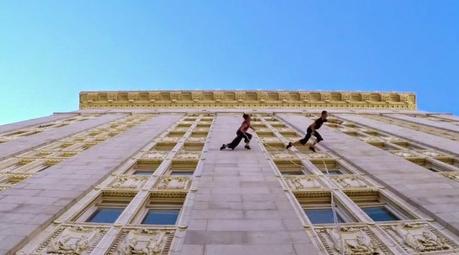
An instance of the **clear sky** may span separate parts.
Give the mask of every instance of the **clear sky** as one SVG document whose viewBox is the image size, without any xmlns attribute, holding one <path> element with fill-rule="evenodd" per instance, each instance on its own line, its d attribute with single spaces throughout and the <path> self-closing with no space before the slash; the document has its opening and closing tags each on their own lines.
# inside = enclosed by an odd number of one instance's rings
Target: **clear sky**
<svg viewBox="0 0 459 255">
<path fill-rule="evenodd" d="M 408 91 L 417 93 L 419 110 L 459 113 L 459 0 L 406 1 L 398 0 L 324 1 L 267 1 L 244 0 L 180 1 L 117 1 L 113 0 L 45 1 L 1 0 L 0 5 L 0 124 L 51 114 L 56 111 L 70 111 L 78 109 L 78 92 L 84 90 L 185 89 L 268 89 Z"/>
</svg>

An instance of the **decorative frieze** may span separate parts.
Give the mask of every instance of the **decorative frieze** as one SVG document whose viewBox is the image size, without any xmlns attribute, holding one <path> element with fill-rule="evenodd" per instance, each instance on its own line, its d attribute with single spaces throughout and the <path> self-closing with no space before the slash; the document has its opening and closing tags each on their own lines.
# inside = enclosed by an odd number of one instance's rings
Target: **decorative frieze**
<svg viewBox="0 0 459 255">
<path fill-rule="evenodd" d="M 115 176 L 113 181 L 108 185 L 108 188 L 117 189 L 140 189 L 143 185 L 148 179 L 148 176 L 143 176 L 125 175 L 121 175 L 119 176 Z"/>
<path fill-rule="evenodd" d="M 362 177 L 358 175 L 347 174 L 345 175 L 330 176 L 331 180 L 341 188 L 344 189 L 366 189 L 370 188 L 370 186 Z"/>
<path fill-rule="evenodd" d="M 170 152 L 166 151 L 160 151 L 152 150 L 147 152 L 141 156 L 142 159 L 155 160 L 161 160 L 165 159 L 167 155 Z"/>
<path fill-rule="evenodd" d="M 197 151 L 179 151 L 174 157 L 174 159 L 181 160 L 199 160 L 201 153 Z"/>
<path fill-rule="evenodd" d="M 453 242 L 428 223 L 411 222 L 404 222 L 397 224 L 385 224 L 381 225 L 382 229 L 388 234 L 409 254 L 458 254 L 459 250 L 458 245 Z"/>
<path fill-rule="evenodd" d="M 367 226 L 341 226 L 339 227 L 332 226 L 328 227 L 319 227 L 315 228 L 320 240 L 324 246 L 329 255 L 339 255 L 343 254 L 350 255 L 364 255 L 387 254 L 393 254 L 376 236 Z"/>
<path fill-rule="evenodd" d="M 316 190 L 325 189 L 325 188 L 321 183 L 319 180 L 318 176 L 308 175 L 310 176 L 301 175 L 297 175 L 299 176 L 285 176 L 284 179 L 287 184 L 292 191 L 295 192 L 305 191 L 312 190 Z"/>
<path fill-rule="evenodd" d="M 155 185 L 155 189 L 162 190 L 188 190 L 191 184 L 191 179 L 185 176 L 164 176 L 166 177 L 161 177 L 156 186 Z"/>
<path fill-rule="evenodd" d="M 90 254 L 96 245 L 107 231 L 107 228 L 99 226 L 97 227 L 88 226 L 62 225 L 57 228 L 45 241 L 38 245 L 38 247 L 34 248 L 32 252 L 22 251 L 17 252 L 20 255 L 83 255 Z"/>
<path fill-rule="evenodd" d="M 309 107 L 346 108 L 366 108 L 389 109 L 416 109 L 416 99 L 414 94 L 410 93 L 372 93 L 364 92 L 360 93 L 338 92 L 282 91 L 180 91 L 147 91 L 113 92 L 109 91 L 103 92 L 80 92 L 80 109 L 103 108 L 187 108 L 214 107 L 237 108 L 245 107 L 260 108 L 277 107 L 275 108 Z"/>
<path fill-rule="evenodd" d="M 119 255 L 151 255 L 168 254 L 170 247 L 171 242 L 174 235 L 174 231 L 172 230 L 157 229 L 139 228 L 124 228 L 116 239 L 109 251 L 108 254 Z"/>
</svg>

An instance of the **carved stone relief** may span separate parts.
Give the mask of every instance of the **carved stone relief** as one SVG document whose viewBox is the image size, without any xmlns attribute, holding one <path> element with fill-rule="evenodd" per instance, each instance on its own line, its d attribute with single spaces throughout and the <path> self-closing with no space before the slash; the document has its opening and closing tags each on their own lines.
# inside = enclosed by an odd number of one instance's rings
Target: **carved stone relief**
<svg viewBox="0 0 459 255">
<path fill-rule="evenodd" d="M 457 244 L 448 239 L 437 230 L 427 223 L 420 223 L 416 222 L 414 223 L 404 223 L 383 225 L 382 228 L 404 249 L 410 254 L 428 253 L 433 252 L 445 251 L 452 252 L 450 254 L 457 254 L 454 252 L 459 252 Z"/>
<path fill-rule="evenodd" d="M 191 179 L 185 176 L 165 176 L 167 177 L 162 177 L 159 181 L 156 186 L 156 189 L 173 190 L 184 190 L 188 189 L 191 183 Z"/>
<path fill-rule="evenodd" d="M 113 182 L 107 187 L 111 188 L 130 189 L 140 189 L 144 183 L 148 180 L 148 176 L 136 176 L 126 175 L 122 175 L 120 176 L 115 176 L 115 178 Z"/>
<path fill-rule="evenodd" d="M 330 177 L 339 187 L 344 189 L 355 188 L 368 188 L 369 186 L 360 176 L 354 175 L 340 175 L 336 176 L 332 176 Z"/>
<path fill-rule="evenodd" d="M 31 254 L 34 255 L 81 255 L 89 254 L 94 247 L 100 240 L 107 231 L 107 228 L 84 226 L 60 226 L 51 236 L 36 248 Z M 18 254 L 25 255 L 26 253 L 19 251 Z"/>
<path fill-rule="evenodd" d="M 123 229 L 120 235 L 117 239 L 115 243 L 108 254 L 125 255 L 153 255 L 166 254 L 169 247 L 170 239 L 172 239 L 174 232 L 170 230 L 150 229 L 142 228 L 140 229 Z"/>
<path fill-rule="evenodd" d="M 339 230 L 335 227 L 324 227 L 316 228 L 319 238 L 329 254 L 334 255 L 346 254 L 347 255 L 360 255 L 393 254 L 388 248 L 384 246 L 380 240 L 365 226 L 341 226 Z"/>
<path fill-rule="evenodd" d="M 293 192 L 294 191 L 301 191 L 315 189 L 321 189 L 322 185 L 321 184 L 316 176 L 286 176 L 284 178 L 287 184 Z"/>
</svg>

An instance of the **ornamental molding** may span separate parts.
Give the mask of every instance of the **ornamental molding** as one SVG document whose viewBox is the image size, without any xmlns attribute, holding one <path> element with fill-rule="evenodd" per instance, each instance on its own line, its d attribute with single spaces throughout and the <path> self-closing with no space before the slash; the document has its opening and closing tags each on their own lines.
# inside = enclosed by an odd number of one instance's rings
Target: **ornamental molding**
<svg viewBox="0 0 459 255">
<path fill-rule="evenodd" d="M 348 108 L 414 110 L 416 109 L 416 97 L 414 93 L 380 92 L 323 92 L 301 91 L 221 91 L 217 90 L 205 91 L 195 90 L 189 91 L 185 90 L 169 91 L 88 91 L 80 92 L 80 109 L 129 108 L 248 108 L 293 108 L 302 107 L 311 108 L 315 107 L 328 108 Z"/>
</svg>

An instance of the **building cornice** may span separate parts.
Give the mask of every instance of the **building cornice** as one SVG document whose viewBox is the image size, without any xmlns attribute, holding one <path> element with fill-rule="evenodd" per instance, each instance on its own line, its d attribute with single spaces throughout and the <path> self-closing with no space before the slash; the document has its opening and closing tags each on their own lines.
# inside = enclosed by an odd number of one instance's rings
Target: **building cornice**
<svg viewBox="0 0 459 255">
<path fill-rule="evenodd" d="M 383 92 L 326 92 L 304 91 L 278 91 L 260 90 L 254 91 L 249 90 L 243 91 L 235 90 L 231 91 L 217 90 L 185 90 L 167 91 L 157 90 L 155 91 L 85 91 L 80 93 L 80 109 L 109 109 L 132 108 L 318 108 L 338 108 L 371 109 L 416 110 L 416 97 L 414 93 Z"/>
</svg>

